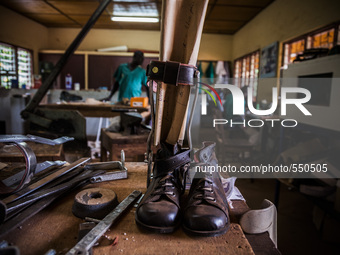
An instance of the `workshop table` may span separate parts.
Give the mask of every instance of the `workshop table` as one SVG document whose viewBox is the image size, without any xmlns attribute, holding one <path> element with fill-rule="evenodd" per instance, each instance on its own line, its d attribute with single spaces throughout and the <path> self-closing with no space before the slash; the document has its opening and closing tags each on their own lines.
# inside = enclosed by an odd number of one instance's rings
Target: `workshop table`
<svg viewBox="0 0 340 255">
<path fill-rule="evenodd" d="M 128 212 L 121 217 L 118 223 L 114 224 L 105 235 L 111 238 L 117 237 L 118 242 L 115 246 L 107 245 L 103 245 L 105 240 L 101 242 L 99 246 L 94 248 L 93 255 L 122 253 L 127 254 L 190 254 L 194 253 L 199 254 L 254 254 L 253 250 L 247 239 L 242 231 L 241 227 L 236 223 L 239 216 L 249 209 L 244 201 L 237 200 L 230 203 L 230 211 L 232 222 L 229 231 L 224 235 L 217 237 L 194 237 L 186 235 L 180 228 L 172 234 L 156 234 L 142 231 L 136 226 L 134 217 L 136 208 L 132 207 Z M 22 255 L 31 255 L 44 254 L 50 249 L 55 249 L 58 254 L 64 254 L 69 250 L 77 243 L 77 239 L 79 224 L 85 221 L 74 216 L 71 211 L 75 194 L 81 190 L 79 189 L 68 194 L 23 223 L 19 228 L 13 230 L 1 239 L 13 244 L 19 248 Z M 82 189 L 95 187 L 106 188 L 114 190 L 120 202 L 134 190 L 146 191 L 147 164 L 140 162 L 127 162 L 126 165 L 128 169 L 128 179 L 119 180 L 108 182 L 88 185 Z"/>
<path fill-rule="evenodd" d="M 78 111 L 84 117 L 112 117 L 119 116 L 121 111 L 135 110 L 140 113 L 144 112 L 149 111 L 149 107 L 134 107 L 123 105 L 115 104 L 115 105 L 107 103 L 89 104 L 73 102 L 68 103 L 64 103 L 44 104 L 39 104 L 39 108 L 51 109 L 60 110 L 69 110 Z"/>
</svg>

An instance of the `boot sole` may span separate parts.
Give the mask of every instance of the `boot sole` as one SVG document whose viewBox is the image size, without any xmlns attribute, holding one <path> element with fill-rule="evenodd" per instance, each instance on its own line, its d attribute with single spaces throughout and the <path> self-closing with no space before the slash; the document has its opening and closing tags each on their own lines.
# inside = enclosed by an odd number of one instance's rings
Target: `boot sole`
<svg viewBox="0 0 340 255">
<path fill-rule="evenodd" d="M 154 233 L 167 234 L 172 233 L 179 227 L 180 223 L 173 227 L 158 227 L 147 225 L 141 222 L 136 218 L 135 217 L 135 221 L 137 225 L 137 226 L 144 230 L 146 230 Z"/>
<path fill-rule="evenodd" d="M 219 230 L 213 231 L 204 231 L 194 230 L 187 228 L 184 224 L 182 227 L 185 232 L 191 235 L 195 236 L 208 237 L 212 237 L 219 236 L 224 234 L 229 230 L 230 224 L 228 223 L 225 227 Z"/>
</svg>

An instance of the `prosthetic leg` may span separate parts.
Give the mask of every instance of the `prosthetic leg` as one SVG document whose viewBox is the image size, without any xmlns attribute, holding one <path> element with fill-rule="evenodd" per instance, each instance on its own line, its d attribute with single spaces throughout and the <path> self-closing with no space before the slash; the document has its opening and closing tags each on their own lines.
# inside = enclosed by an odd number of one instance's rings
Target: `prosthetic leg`
<svg viewBox="0 0 340 255">
<path fill-rule="evenodd" d="M 185 187 L 184 179 L 190 164 L 190 152 L 192 148 L 190 134 L 190 126 L 193 114 L 193 109 L 191 112 L 188 125 L 186 124 L 190 91 L 191 87 L 197 85 L 198 72 L 195 66 L 197 59 L 198 52 L 208 0 L 164 0 L 162 7 L 162 21 L 160 61 L 154 61 L 150 63 L 147 70 L 151 99 L 151 109 L 154 105 L 153 98 L 153 83 L 157 83 L 156 111 L 152 110 L 153 126 L 148 143 L 154 142 L 154 146 L 161 146 L 154 161 L 152 157 L 152 152 L 149 145 L 148 152 L 149 167 L 148 174 L 148 190 L 137 208 L 135 217 L 137 225 L 144 229 L 160 233 L 171 233 L 181 224 L 183 213 L 180 202 L 180 196 L 184 193 Z M 225 233 L 229 225 L 228 210 L 225 199 L 216 199 L 215 192 L 222 187 L 220 193 L 224 191 L 219 178 L 209 177 L 209 183 L 219 182 L 213 190 L 204 186 L 208 177 L 204 175 L 197 178 L 205 180 L 198 182 L 189 198 L 190 205 L 186 205 L 186 221 L 191 222 L 184 227 L 189 233 L 198 235 L 213 236 Z M 206 217 L 217 210 L 222 211 L 214 217 Z M 203 164 L 210 164 L 211 154 Z M 154 163 L 152 173 L 152 178 L 150 182 L 152 160 Z M 197 192 L 202 190 L 204 191 L 202 196 L 197 196 Z M 209 192 L 211 196 L 206 196 L 205 191 Z M 187 126 L 187 133 L 185 137 L 185 130 Z M 198 90 L 196 87 L 196 99 Z M 207 150 L 212 154 L 213 150 Z"/>
</svg>

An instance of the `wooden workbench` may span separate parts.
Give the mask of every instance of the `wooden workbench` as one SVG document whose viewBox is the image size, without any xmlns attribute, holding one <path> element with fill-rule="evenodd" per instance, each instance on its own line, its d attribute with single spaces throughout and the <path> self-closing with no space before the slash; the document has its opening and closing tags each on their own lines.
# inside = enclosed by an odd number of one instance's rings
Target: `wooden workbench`
<svg viewBox="0 0 340 255">
<path fill-rule="evenodd" d="M 217 237 L 194 237 L 186 235 L 180 228 L 175 233 L 166 235 L 144 232 L 137 228 L 134 218 L 136 208 L 132 207 L 120 220 L 117 224 L 113 225 L 110 230 L 106 235 L 112 238 L 118 236 L 118 242 L 115 246 L 103 245 L 104 241 L 99 246 L 94 248 L 94 255 L 105 254 L 185 254 L 254 254 L 251 246 L 237 223 L 232 223 L 228 232 L 224 235 Z M 76 244 L 79 224 L 85 221 L 74 216 L 71 211 L 74 197 L 80 190 L 76 190 L 55 202 L 50 206 L 28 220 L 19 228 L 15 229 L 1 239 L 18 246 L 22 255 L 31 255 L 44 254 L 50 249 L 55 249 L 58 254 L 64 254 Z M 126 163 L 128 170 L 128 179 L 109 182 L 86 186 L 82 189 L 94 187 L 108 188 L 114 190 L 120 202 L 134 190 L 146 191 L 146 177 L 147 165 L 144 163 L 133 163 Z M 231 205 L 231 211 L 232 221 L 234 220 L 248 208 L 244 202 L 237 201 L 233 201 Z"/>
<path fill-rule="evenodd" d="M 72 103 L 50 104 L 41 104 L 40 103 L 39 108 L 51 109 L 60 110 L 68 110 L 79 111 L 83 117 L 113 117 L 121 115 L 119 114 L 121 113 L 117 110 L 136 110 L 141 113 L 142 112 L 149 111 L 149 107 L 133 107 L 122 105 L 113 105 L 108 103 L 90 104 L 71 102 Z"/>
</svg>

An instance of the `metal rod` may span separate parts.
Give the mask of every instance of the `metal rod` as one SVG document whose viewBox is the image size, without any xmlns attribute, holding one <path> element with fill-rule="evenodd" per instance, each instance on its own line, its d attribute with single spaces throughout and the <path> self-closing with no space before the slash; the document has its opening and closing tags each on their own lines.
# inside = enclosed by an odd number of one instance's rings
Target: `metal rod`
<svg viewBox="0 0 340 255">
<path fill-rule="evenodd" d="M 88 251 L 106 231 L 110 228 L 113 223 L 115 223 L 119 216 L 126 211 L 129 207 L 131 205 L 138 199 L 141 194 L 140 191 L 135 190 L 127 197 L 111 212 L 101 221 L 86 235 L 65 255 L 88 255 L 89 253 Z"/>
<path fill-rule="evenodd" d="M 36 107 L 37 107 L 52 85 L 54 81 L 59 74 L 71 55 L 72 55 L 84 38 L 90 29 L 98 19 L 102 13 L 111 1 L 112 0 L 103 0 L 87 22 L 84 26 L 80 32 L 68 48 L 58 62 L 47 79 L 39 89 L 23 111 L 22 110 L 21 114 L 23 118 L 27 118 L 26 112 L 33 112 Z"/>
<path fill-rule="evenodd" d="M 151 178 L 151 172 L 153 157 L 152 144 L 152 140 L 155 130 L 155 110 L 153 88 L 153 80 L 150 80 L 149 83 L 149 93 L 150 101 L 151 115 L 151 119 L 152 125 L 151 130 L 148 137 L 147 144 L 147 158 L 148 162 L 147 179 L 147 187 L 149 186 Z"/>
<path fill-rule="evenodd" d="M 189 149 L 193 149 L 191 134 L 191 127 L 193 118 L 195 111 L 195 109 L 197 101 L 199 88 L 198 87 L 199 72 L 196 74 L 197 78 L 195 78 L 195 89 L 196 87 L 194 99 L 192 105 L 190 114 L 189 119 L 187 126 L 187 133 L 188 143 Z"/>
<path fill-rule="evenodd" d="M 38 181 L 27 186 L 18 193 L 16 193 L 7 197 L 2 200 L 2 202 L 7 203 L 13 202 L 18 199 L 29 194 L 53 181 L 70 172 L 80 166 L 91 160 L 91 158 L 82 158 L 74 162 L 69 165 L 62 168 L 39 180 Z"/>
</svg>

